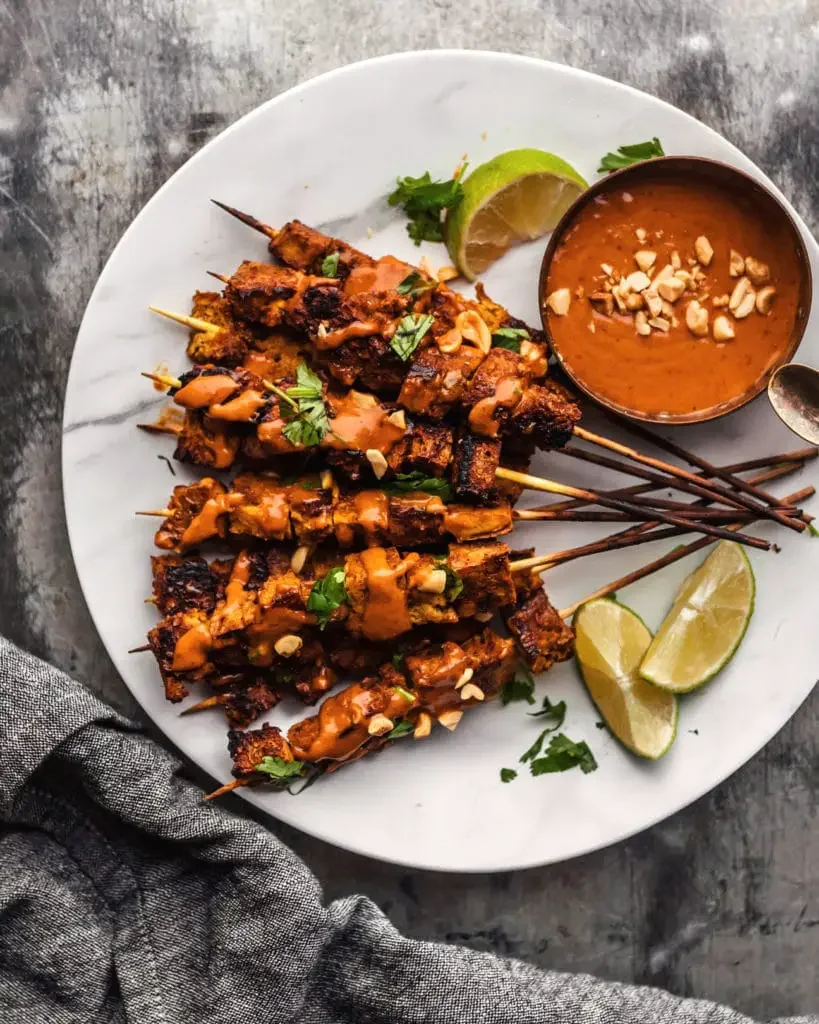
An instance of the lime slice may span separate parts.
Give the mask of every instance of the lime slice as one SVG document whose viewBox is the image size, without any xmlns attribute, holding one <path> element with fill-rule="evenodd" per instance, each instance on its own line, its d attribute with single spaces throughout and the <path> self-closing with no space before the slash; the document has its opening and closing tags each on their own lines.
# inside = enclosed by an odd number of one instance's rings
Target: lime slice
<svg viewBox="0 0 819 1024">
<path fill-rule="evenodd" d="M 474 169 L 463 182 L 464 193 L 463 200 L 448 217 L 446 226 L 447 244 L 453 260 L 468 279 L 474 280 L 515 243 L 532 240 L 552 230 L 562 215 L 588 185 L 575 169 L 557 155 L 534 149 L 519 149 L 503 153 Z"/>
<path fill-rule="evenodd" d="M 639 666 L 652 640 L 651 632 L 632 610 L 610 599 L 596 599 L 582 606 L 575 617 L 576 651 L 582 677 L 594 702 L 614 736 L 632 752 L 642 757 L 654 760 L 663 756 L 671 746 L 676 735 L 678 712 L 676 697 L 647 683 L 639 674 Z"/>
<path fill-rule="evenodd" d="M 668 614 L 659 629 L 640 666 L 641 675 L 656 686 L 675 693 L 689 692 L 705 684 L 725 666 L 735 653 L 745 633 L 754 608 L 755 583 L 751 565 L 742 547 L 734 542 L 722 541 L 697 569 L 683 583 Z"/>
</svg>

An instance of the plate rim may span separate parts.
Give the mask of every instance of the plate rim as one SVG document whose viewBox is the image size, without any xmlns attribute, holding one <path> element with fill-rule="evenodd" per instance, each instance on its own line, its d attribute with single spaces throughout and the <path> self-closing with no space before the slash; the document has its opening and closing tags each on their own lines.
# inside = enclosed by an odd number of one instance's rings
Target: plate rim
<svg viewBox="0 0 819 1024">
<path fill-rule="evenodd" d="M 209 150 L 242 125 L 264 115 L 269 110 L 307 90 L 368 67 L 425 60 L 442 61 L 452 60 L 491 61 L 542 68 L 547 67 L 579 80 L 593 79 L 613 90 L 640 97 L 670 109 L 749 164 L 754 174 L 782 201 L 806 240 L 809 250 L 819 260 L 819 245 L 799 211 L 757 164 L 725 136 L 672 103 L 653 94 L 594 72 L 555 61 L 507 51 L 461 48 L 398 51 L 364 59 L 335 67 L 302 81 L 256 105 L 219 132 L 172 173 L 138 210 L 109 254 L 90 295 L 77 330 L 66 379 L 61 426 L 61 471 L 63 506 L 70 549 L 82 596 L 99 638 L 118 675 L 150 723 L 161 732 L 173 749 L 210 777 L 211 773 L 166 729 L 167 718 L 154 718 L 120 669 L 98 624 L 75 551 L 76 543 L 69 506 L 69 476 L 71 472 L 66 451 L 66 421 L 70 405 L 69 398 L 77 362 L 78 342 L 98 292 L 104 288 L 112 264 L 145 212 L 168 190 L 179 176 L 207 154 Z M 373 852 L 355 842 L 355 830 L 349 830 L 350 842 L 326 835 L 320 824 L 307 826 L 282 817 L 268 805 L 273 794 L 245 789 L 236 793 L 264 815 L 327 844 L 376 861 L 421 871 L 436 871 L 455 874 L 489 874 L 498 872 L 531 870 L 584 857 L 623 842 L 666 821 L 713 792 L 760 753 L 788 724 L 819 682 L 815 679 L 801 696 L 785 720 L 766 732 L 765 737 L 746 758 L 708 783 L 707 787 L 693 797 L 685 796 L 664 807 L 661 812 L 635 826 L 622 829 L 569 854 L 521 856 L 512 864 L 495 860 L 477 866 L 405 859 Z"/>
</svg>

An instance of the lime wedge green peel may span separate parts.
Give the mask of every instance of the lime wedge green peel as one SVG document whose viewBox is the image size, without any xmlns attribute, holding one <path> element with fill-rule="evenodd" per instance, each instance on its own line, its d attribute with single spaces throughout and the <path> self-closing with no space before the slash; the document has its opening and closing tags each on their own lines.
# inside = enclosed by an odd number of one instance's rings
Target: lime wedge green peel
<svg viewBox="0 0 819 1024">
<path fill-rule="evenodd" d="M 668 614 L 647 651 L 640 667 L 640 674 L 652 684 L 672 693 L 684 693 L 699 688 L 721 671 L 734 655 L 745 634 L 754 609 L 755 583 L 751 565 L 742 547 L 734 542 L 721 541 L 701 565 L 683 583 Z"/>
<path fill-rule="evenodd" d="M 574 618 L 576 634 L 576 653 L 582 677 L 592 699 L 613 735 L 628 749 L 639 756 L 654 760 L 663 756 L 673 744 L 677 732 L 678 706 L 677 697 L 648 683 L 639 675 L 639 666 L 652 640 L 651 632 L 636 613 L 612 599 L 596 599 L 582 606 Z"/>
<path fill-rule="evenodd" d="M 445 228 L 446 242 L 453 260 L 468 279 L 474 280 L 514 244 L 540 237 L 553 229 L 563 214 L 588 185 L 573 167 L 556 155 L 535 149 L 519 149 L 506 152 L 475 168 L 463 182 L 463 199 L 448 216 Z"/>
</svg>

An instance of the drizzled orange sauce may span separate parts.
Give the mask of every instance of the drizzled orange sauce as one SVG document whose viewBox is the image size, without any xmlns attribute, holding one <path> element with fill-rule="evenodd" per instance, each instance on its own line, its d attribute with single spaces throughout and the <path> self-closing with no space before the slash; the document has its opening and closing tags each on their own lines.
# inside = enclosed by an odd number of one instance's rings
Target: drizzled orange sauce
<svg viewBox="0 0 819 1024">
<path fill-rule="evenodd" d="M 285 635 L 297 633 L 307 625 L 314 622 L 314 617 L 307 612 L 285 607 L 274 606 L 264 610 L 258 620 L 246 629 L 248 640 L 252 650 L 252 661 L 254 665 L 268 666 L 273 662 L 275 642 Z"/>
<path fill-rule="evenodd" d="M 362 552 L 359 556 L 365 568 L 368 592 L 362 622 L 362 634 L 372 640 L 388 640 L 410 630 L 412 625 L 408 610 L 406 589 L 400 586 L 400 580 L 418 560 L 418 554 L 410 555 L 393 568 L 389 566 L 386 549 L 375 547 Z"/>
<path fill-rule="evenodd" d="M 389 498 L 385 492 L 377 490 L 360 491 L 354 498 L 354 505 L 358 521 L 369 546 L 376 546 L 388 529 L 389 523 Z"/>
<path fill-rule="evenodd" d="M 353 295 L 368 292 L 381 292 L 393 290 L 413 272 L 413 268 L 392 256 L 381 257 L 374 265 L 361 265 L 354 268 L 345 281 L 344 290 L 345 295 Z"/>
<path fill-rule="evenodd" d="M 178 672 L 184 672 L 199 668 L 206 664 L 213 641 L 207 623 L 199 623 L 181 636 L 175 645 L 171 671 Z"/>
<path fill-rule="evenodd" d="M 353 684 L 340 693 L 325 700 L 315 717 L 317 721 L 317 732 L 306 746 L 299 744 L 293 731 L 288 736 L 294 754 L 297 759 L 312 762 L 324 760 L 344 760 L 352 755 L 370 739 L 367 727 L 372 696 L 370 690 L 362 684 Z M 392 690 L 383 711 L 379 712 L 392 720 L 405 714 L 409 705 L 397 690 Z"/>
<path fill-rule="evenodd" d="M 237 383 L 228 374 L 215 374 L 209 376 L 199 375 L 179 389 L 174 396 L 174 402 L 184 408 L 195 409 L 206 408 L 214 404 L 224 402 L 238 387 Z"/>
<path fill-rule="evenodd" d="M 322 337 L 317 336 L 314 343 L 316 348 L 320 350 L 333 350 L 349 339 L 361 337 L 369 337 L 377 333 L 380 325 L 374 321 L 360 321 L 356 320 L 344 327 L 328 333 Z"/>
<path fill-rule="evenodd" d="M 257 375 L 262 378 L 272 378 L 276 376 L 278 372 L 278 363 L 272 356 L 260 351 L 252 350 L 248 352 L 243 361 L 243 368 Z"/>
<path fill-rule="evenodd" d="M 371 395 L 352 391 L 341 397 L 328 396 L 327 402 L 331 415 L 331 433 L 326 436 L 326 444 L 330 447 L 363 451 L 374 448 L 386 454 L 405 435 L 405 429 L 397 425 L 389 419 L 390 412 Z"/>
<path fill-rule="evenodd" d="M 219 518 L 241 503 L 243 495 L 234 493 L 226 493 L 207 500 L 201 510 L 191 521 L 183 533 L 180 543 L 183 548 L 191 547 L 201 543 L 219 534 Z"/>
<path fill-rule="evenodd" d="M 209 407 L 209 415 L 215 419 L 233 422 L 246 422 L 252 419 L 267 402 L 267 396 L 253 389 L 247 389 L 234 398 L 225 403 L 216 402 Z"/>
<path fill-rule="evenodd" d="M 470 412 L 468 420 L 470 427 L 474 433 L 488 437 L 497 437 L 500 425 L 496 415 L 498 409 L 515 405 L 522 395 L 524 381 L 517 377 L 510 377 L 500 381 L 494 394 L 478 401 Z"/>
</svg>

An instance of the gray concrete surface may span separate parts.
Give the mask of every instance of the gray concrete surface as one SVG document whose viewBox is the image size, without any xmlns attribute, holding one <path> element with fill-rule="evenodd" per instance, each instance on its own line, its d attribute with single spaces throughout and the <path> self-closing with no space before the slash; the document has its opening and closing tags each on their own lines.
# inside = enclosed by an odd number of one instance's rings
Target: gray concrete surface
<svg viewBox="0 0 819 1024">
<path fill-rule="evenodd" d="M 451 0 L 298 0 L 73 0 L 0 0 L 0 417 L 0 627 L 7 636 L 77 674 L 122 710 L 137 713 L 96 638 L 79 591 L 67 543 L 62 509 L 59 458 L 62 395 L 76 329 L 97 275 L 124 228 L 156 188 L 212 135 L 261 101 L 316 73 L 362 57 L 411 48 L 453 46 L 510 50 L 574 64 L 654 92 L 704 120 L 740 146 L 776 180 L 815 230 L 819 213 L 816 167 L 819 157 L 819 3 L 815 0 Z M 671 821 L 621 846 L 562 866 L 512 875 L 461 878 L 418 873 L 376 864 L 291 833 L 286 836 L 324 881 L 329 897 L 359 889 L 369 894 L 411 935 L 467 943 L 554 967 L 666 986 L 676 992 L 728 1001 L 759 1016 L 787 1015 L 819 1009 L 819 839 L 816 826 L 819 699 L 815 694 L 769 748 L 719 790 Z"/>
</svg>

